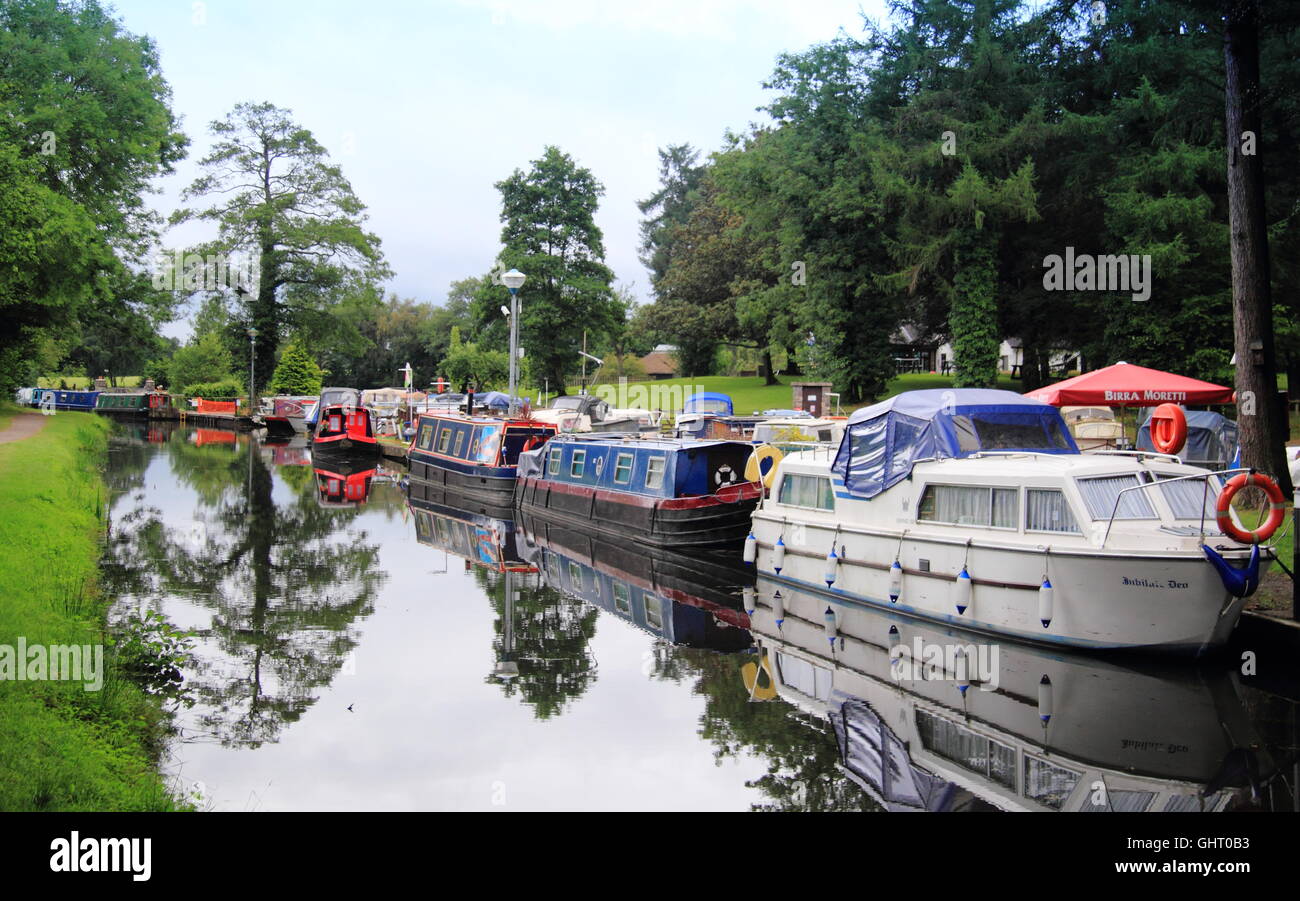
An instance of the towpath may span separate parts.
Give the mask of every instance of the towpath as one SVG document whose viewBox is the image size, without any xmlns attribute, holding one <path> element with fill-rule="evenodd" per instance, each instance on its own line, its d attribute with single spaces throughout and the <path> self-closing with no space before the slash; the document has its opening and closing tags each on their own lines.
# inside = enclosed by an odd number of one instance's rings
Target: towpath
<svg viewBox="0 0 1300 901">
<path fill-rule="evenodd" d="M 16 413 L 8 425 L 0 430 L 0 444 L 8 443 L 22 440 L 36 434 L 44 427 L 47 416 L 39 413 L 25 411 Z"/>
</svg>

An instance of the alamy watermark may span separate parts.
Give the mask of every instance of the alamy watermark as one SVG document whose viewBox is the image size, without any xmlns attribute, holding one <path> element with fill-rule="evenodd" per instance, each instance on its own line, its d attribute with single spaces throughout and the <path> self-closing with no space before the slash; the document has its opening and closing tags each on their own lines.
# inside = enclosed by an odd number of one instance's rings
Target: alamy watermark
<svg viewBox="0 0 1300 901">
<path fill-rule="evenodd" d="M 204 255 L 177 250 L 170 253 L 160 253 L 153 259 L 152 282 L 154 289 L 178 292 L 186 292 L 239 290 L 249 293 L 257 291 L 260 277 L 260 257 L 241 253 Z"/>
<path fill-rule="evenodd" d="M 896 681 L 952 681 L 959 684 L 977 684 L 982 691 L 995 691 L 999 683 L 999 646 L 995 644 L 938 644 L 926 643 L 917 635 L 910 646 L 902 643 L 890 648 L 891 674 Z"/>
<path fill-rule="evenodd" d="M 1150 299 L 1152 283 L 1150 255 L 1108 255 L 1076 254 L 1073 246 L 1066 246 L 1064 255 L 1051 254 L 1042 259 L 1045 270 L 1042 283 L 1045 291 L 1100 291 L 1129 292 L 1136 303 Z"/>
<path fill-rule="evenodd" d="M 626 377 L 621 377 L 616 385 L 606 384 L 597 386 L 592 390 L 595 395 L 615 409 L 639 409 L 670 412 L 681 410 L 690 396 L 705 391 L 704 387 L 699 385 L 659 385 L 652 383 L 639 383 L 630 385 Z"/>
<path fill-rule="evenodd" d="M 19 637 L 16 645 L 0 644 L 0 681 L 82 681 L 85 692 L 98 691 L 103 687 L 104 671 L 104 645 L 60 645 L 28 644 L 25 637 Z"/>
</svg>

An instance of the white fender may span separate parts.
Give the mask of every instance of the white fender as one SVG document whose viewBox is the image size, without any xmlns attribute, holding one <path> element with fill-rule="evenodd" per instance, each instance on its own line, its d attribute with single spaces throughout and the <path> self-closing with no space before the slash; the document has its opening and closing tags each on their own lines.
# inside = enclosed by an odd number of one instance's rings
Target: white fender
<svg viewBox="0 0 1300 901">
<path fill-rule="evenodd" d="M 774 619 L 779 630 L 782 626 L 785 618 L 784 600 L 780 591 L 778 590 L 774 592 L 772 604 Z"/>
<path fill-rule="evenodd" d="M 954 589 L 954 596 L 955 604 L 958 614 L 963 614 L 970 604 L 972 595 L 972 580 L 965 566 L 956 578 Z"/>
<path fill-rule="evenodd" d="M 751 531 L 745 540 L 743 559 L 746 564 L 754 564 L 756 559 L 757 551 L 757 540 L 752 531 Z"/>
<path fill-rule="evenodd" d="M 757 591 L 753 587 L 745 586 L 742 590 L 744 608 L 747 615 L 751 617 L 755 614 L 756 606 Z"/>
<path fill-rule="evenodd" d="M 903 574 L 902 568 L 897 558 L 892 564 L 890 568 L 889 593 L 889 598 L 891 603 L 896 603 L 901 594 L 901 590 Z"/>
<path fill-rule="evenodd" d="M 1042 725 L 1046 727 L 1054 711 L 1054 704 L 1053 687 L 1048 676 L 1044 674 L 1040 680 L 1038 691 L 1038 712 Z"/>
<path fill-rule="evenodd" d="M 836 611 L 829 605 L 823 615 L 824 627 L 824 631 L 832 647 L 838 637 L 837 620 Z"/>
<path fill-rule="evenodd" d="M 1054 589 L 1049 579 L 1045 577 L 1039 591 L 1039 618 L 1044 628 L 1049 628 L 1054 614 Z"/>
<path fill-rule="evenodd" d="M 955 675 L 957 687 L 962 696 L 965 696 L 970 686 L 969 673 L 971 663 L 965 651 L 959 648 L 954 658 Z"/>
<path fill-rule="evenodd" d="M 773 567 L 775 572 L 779 574 L 784 565 L 786 547 L 782 535 L 778 540 L 774 548 L 773 557 Z"/>
<path fill-rule="evenodd" d="M 832 586 L 836 580 L 838 573 L 839 558 L 833 544 L 826 558 L 826 565 L 824 573 L 824 579 L 828 587 Z"/>
</svg>

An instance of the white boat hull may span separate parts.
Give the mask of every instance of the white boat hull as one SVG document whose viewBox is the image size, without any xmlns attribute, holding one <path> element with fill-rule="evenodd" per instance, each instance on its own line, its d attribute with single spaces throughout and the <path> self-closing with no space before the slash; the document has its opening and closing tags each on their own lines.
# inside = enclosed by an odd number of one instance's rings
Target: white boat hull
<svg viewBox="0 0 1300 901">
<path fill-rule="evenodd" d="M 752 526 L 758 542 L 756 566 L 764 576 L 843 599 L 893 610 L 966 629 L 1045 644 L 1087 649 L 1130 649 L 1201 655 L 1223 645 L 1234 630 L 1245 602 L 1230 595 L 1217 574 L 1200 553 L 1145 555 L 1111 552 L 1061 551 L 965 542 L 919 534 L 874 534 L 815 522 L 790 525 L 759 510 Z M 1040 587 L 1046 577 L 1053 587 L 1052 612 L 1047 626 L 1040 621 Z M 970 598 L 965 610 L 959 613 L 957 577 L 964 567 L 971 577 Z M 891 603 L 889 566 L 897 556 L 903 569 L 900 597 Z M 839 558 L 834 584 L 826 585 L 827 557 L 833 542 Z M 774 547 L 779 537 L 785 546 L 781 571 L 776 572 Z"/>
</svg>

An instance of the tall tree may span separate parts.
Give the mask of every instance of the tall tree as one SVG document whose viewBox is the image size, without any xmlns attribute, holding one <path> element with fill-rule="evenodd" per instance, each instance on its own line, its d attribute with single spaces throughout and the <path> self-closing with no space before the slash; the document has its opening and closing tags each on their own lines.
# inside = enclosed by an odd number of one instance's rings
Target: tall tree
<svg viewBox="0 0 1300 901">
<path fill-rule="evenodd" d="M 268 103 L 240 103 L 223 119 L 210 123 L 216 143 L 199 164 L 204 173 L 185 190 L 182 199 L 210 198 L 211 204 L 204 209 L 183 208 L 172 215 L 173 224 L 197 219 L 217 223 L 218 237 L 197 250 L 203 255 L 232 257 L 246 253 L 258 261 L 256 289 L 247 295 L 243 326 L 257 329 L 255 382 L 262 387 L 270 377 L 281 338 L 339 298 L 336 291 L 353 274 L 375 283 L 388 275 L 377 236 L 365 230 L 365 208 L 338 166 L 330 164 L 327 151 L 308 130 L 293 121 L 291 112 Z"/>
<path fill-rule="evenodd" d="M 555 146 L 548 146 L 527 172 L 518 170 L 496 185 L 502 196 L 503 249 L 498 260 L 505 269 L 518 268 L 528 279 L 520 293 L 520 341 L 527 354 L 533 379 L 548 379 L 552 389 L 563 393 L 569 377 L 580 368 L 583 331 L 604 332 L 616 312 L 611 287 L 613 273 L 604 263 L 603 235 L 593 219 L 605 189 L 593 174 Z M 504 286 L 488 283 L 475 298 L 475 318 L 481 326 L 501 319 L 498 309 L 509 300 Z"/>
<path fill-rule="evenodd" d="M 1228 148 L 1228 209 L 1230 226 L 1236 366 L 1235 384 L 1240 404 L 1254 398 L 1254 411 L 1242 410 L 1239 419 L 1242 463 L 1275 473 L 1289 495 L 1290 481 L 1284 446 L 1288 436 L 1284 416 L 1277 402 L 1276 366 L 1263 176 L 1258 144 L 1262 134 L 1259 46 L 1259 10 L 1257 0 L 1227 0 L 1225 53 L 1226 75 L 1226 133 Z"/>
</svg>

